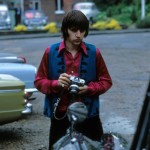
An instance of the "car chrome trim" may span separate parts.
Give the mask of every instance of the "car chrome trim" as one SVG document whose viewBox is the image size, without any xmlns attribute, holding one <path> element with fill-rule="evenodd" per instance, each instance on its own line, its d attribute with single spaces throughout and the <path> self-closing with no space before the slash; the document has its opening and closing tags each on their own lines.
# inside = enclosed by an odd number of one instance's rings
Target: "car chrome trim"
<svg viewBox="0 0 150 150">
<path fill-rule="evenodd" d="M 0 93 L 11 93 L 9 92 L 14 93 L 22 91 L 21 89 L 17 89 L 9 90 L 1 90 L 0 88 Z"/>
<path fill-rule="evenodd" d="M 31 103 L 27 103 L 25 108 L 22 112 L 22 115 L 28 115 L 32 113 L 32 104 Z"/>
<path fill-rule="evenodd" d="M 31 88 L 29 89 L 25 89 L 25 92 L 29 92 L 27 93 L 33 92 L 37 92 L 39 91 L 35 88 Z"/>
</svg>

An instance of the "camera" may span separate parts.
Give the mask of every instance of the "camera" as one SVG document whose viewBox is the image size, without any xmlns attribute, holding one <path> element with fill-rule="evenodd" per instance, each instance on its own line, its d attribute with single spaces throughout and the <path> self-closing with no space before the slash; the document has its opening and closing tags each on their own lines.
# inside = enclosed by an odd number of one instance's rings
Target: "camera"
<svg viewBox="0 0 150 150">
<path fill-rule="evenodd" d="M 69 92 L 73 94 L 74 94 L 78 93 L 79 90 L 79 86 L 84 86 L 85 84 L 85 80 L 80 78 L 76 76 L 71 76 L 70 79 L 71 83 L 69 88 Z"/>
</svg>

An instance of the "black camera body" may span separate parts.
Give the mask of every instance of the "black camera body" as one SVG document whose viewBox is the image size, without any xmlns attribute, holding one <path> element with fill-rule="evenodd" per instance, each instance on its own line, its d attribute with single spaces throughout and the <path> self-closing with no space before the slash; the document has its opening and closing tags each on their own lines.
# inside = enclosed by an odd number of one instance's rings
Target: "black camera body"
<svg viewBox="0 0 150 150">
<path fill-rule="evenodd" d="M 73 94 L 74 94 L 78 93 L 79 89 L 79 86 L 84 86 L 85 84 L 85 80 L 80 78 L 76 76 L 71 76 L 70 78 L 71 84 L 70 82 L 69 92 Z"/>
</svg>

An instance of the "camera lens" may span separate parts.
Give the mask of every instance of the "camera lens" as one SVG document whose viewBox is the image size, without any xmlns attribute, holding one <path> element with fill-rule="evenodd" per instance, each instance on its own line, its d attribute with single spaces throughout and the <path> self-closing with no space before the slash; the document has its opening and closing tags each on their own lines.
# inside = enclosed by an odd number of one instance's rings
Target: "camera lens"
<svg viewBox="0 0 150 150">
<path fill-rule="evenodd" d="M 69 89 L 70 93 L 76 94 L 77 92 L 78 94 L 79 89 L 78 85 L 74 84 L 73 84 L 69 86 L 71 87 Z"/>
</svg>

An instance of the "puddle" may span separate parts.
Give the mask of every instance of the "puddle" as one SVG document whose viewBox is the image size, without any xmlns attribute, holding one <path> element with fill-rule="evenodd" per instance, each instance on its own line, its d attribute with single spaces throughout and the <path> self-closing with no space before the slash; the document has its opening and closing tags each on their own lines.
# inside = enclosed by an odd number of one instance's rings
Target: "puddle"
<svg viewBox="0 0 150 150">
<path fill-rule="evenodd" d="M 109 107 L 111 107 L 107 105 L 107 107 L 109 115 L 106 114 L 106 110 L 105 101 L 106 100 L 102 99 L 100 101 L 100 106 L 102 109 L 100 110 L 100 114 L 102 121 L 104 129 L 107 129 L 105 130 L 121 134 L 130 134 L 130 135 L 135 133 L 135 127 L 132 122 L 129 122 L 131 121 L 127 118 L 122 116 L 121 117 L 119 113 L 115 112 L 115 109 L 112 113 L 112 107 L 109 111 Z M 129 112 L 125 112 L 123 113 L 127 113 Z M 102 110 L 103 109 L 105 110 Z"/>
<path fill-rule="evenodd" d="M 109 130 L 109 131 L 121 134 L 134 134 L 135 132 L 135 127 L 132 126 L 130 122 L 130 121 L 125 118 L 118 116 L 112 116 L 106 120 L 108 121 L 103 123 L 103 127 L 107 129 L 105 130 Z"/>
<path fill-rule="evenodd" d="M 107 121 L 103 123 L 104 132 L 106 132 L 111 133 L 115 135 L 120 139 L 118 140 L 122 143 L 120 144 L 123 145 L 123 150 L 127 150 L 128 150 L 132 141 L 134 133 L 135 133 L 135 127 L 132 126 L 130 122 L 130 121 L 125 118 L 118 116 L 111 116 Z M 122 149 L 119 149 L 120 150 Z"/>
</svg>

